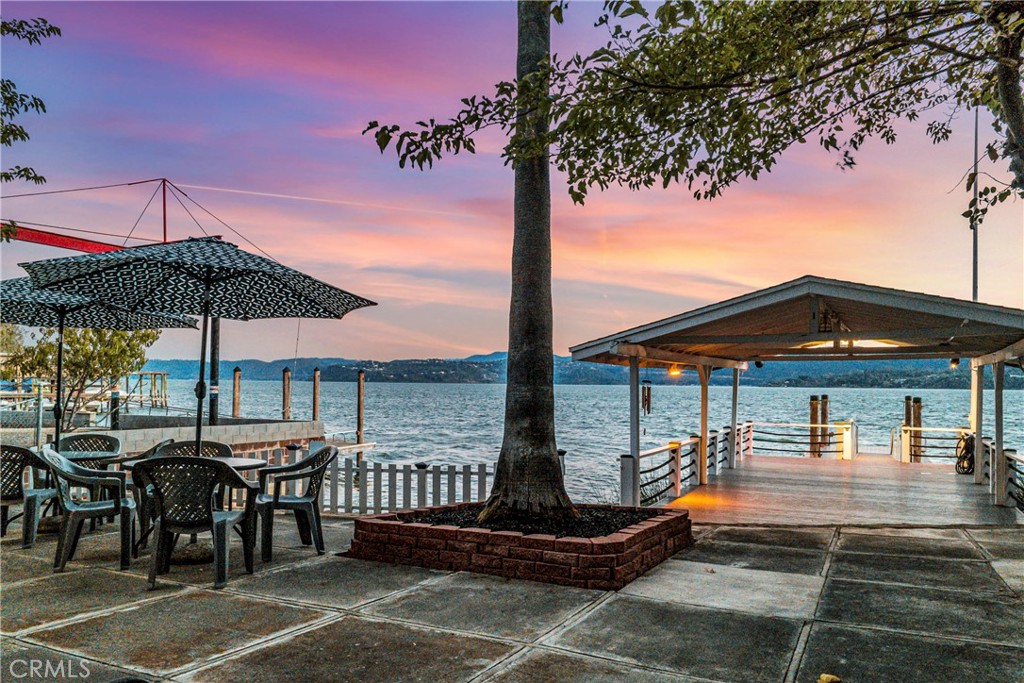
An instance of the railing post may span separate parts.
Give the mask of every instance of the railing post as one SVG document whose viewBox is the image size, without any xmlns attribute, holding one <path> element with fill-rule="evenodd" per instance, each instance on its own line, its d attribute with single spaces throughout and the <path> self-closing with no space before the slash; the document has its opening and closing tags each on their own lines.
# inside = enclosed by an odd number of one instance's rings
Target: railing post
<svg viewBox="0 0 1024 683">
<path fill-rule="evenodd" d="M 911 429 L 907 424 L 901 425 L 900 446 L 900 463 L 911 463 L 911 458 L 912 444 Z"/>
<path fill-rule="evenodd" d="M 620 504 L 624 506 L 632 506 L 634 507 L 639 505 L 639 483 L 635 467 L 638 463 L 638 459 L 629 454 L 622 454 L 620 457 Z"/>
<path fill-rule="evenodd" d="M 558 449 L 557 454 L 560 466 L 561 472 L 564 478 L 565 470 L 565 458 L 567 451 L 563 449 Z"/>
<path fill-rule="evenodd" d="M 1002 505 L 1016 506 L 1017 501 L 1010 497 L 1010 455 L 1017 455 L 1017 448 L 1003 448 L 1003 470 L 1006 476 L 1003 482 L 1003 500 Z M 1018 470 L 1020 467 L 1020 462 L 1018 459 L 1017 464 Z"/>
<path fill-rule="evenodd" d="M 982 443 L 983 437 L 983 430 L 982 426 L 984 402 L 984 381 L 985 367 L 981 365 L 975 367 L 972 362 L 971 375 L 971 399 L 970 424 L 975 436 L 976 464 L 974 474 L 974 484 L 984 484 L 982 464 L 978 456 L 983 452 L 979 447 Z"/>
<path fill-rule="evenodd" d="M 744 457 L 753 457 L 754 448 L 753 450 L 754 443 L 754 426 L 752 422 L 748 422 L 744 424 L 745 448 Z"/>
<path fill-rule="evenodd" d="M 679 497 L 681 494 L 681 442 L 674 441 L 669 443 L 672 448 L 672 462 L 673 474 L 672 479 L 673 489 L 675 497 Z"/>
<path fill-rule="evenodd" d="M 738 436 L 738 395 L 740 372 L 739 368 L 733 368 L 732 377 L 731 409 L 730 416 L 730 447 L 728 453 L 728 467 L 731 469 L 735 467 L 740 448 L 740 442 Z"/>
<path fill-rule="evenodd" d="M 714 473 L 717 478 L 719 472 L 719 453 L 720 439 L 719 441 L 720 431 L 714 430 L 709 432 L 708 436 L 709 446 L 709 452 L 710 458 L 714 466 Z"/>
</svg>

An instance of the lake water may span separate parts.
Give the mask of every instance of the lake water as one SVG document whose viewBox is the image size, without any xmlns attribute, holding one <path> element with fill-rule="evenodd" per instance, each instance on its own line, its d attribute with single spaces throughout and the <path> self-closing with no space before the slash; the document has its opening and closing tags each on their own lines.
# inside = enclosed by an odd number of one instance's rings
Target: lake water
<svg viewBox="0 0 1024 683">
<path fill-rule="evenodd" d="M 497 460 L 502 434 L 504 385 L 379 383 L 366 385 L 365 439 L 379 444 L 368 456 L 373 460 L 398 463 L 419 462 L 450 464 L 489 462 Z M 628 450 L 628 386 L 559 385 L 555 387 L 557 443 L 566 451 L 566 482 L 569 493 L 578 501 L 617 497 L 618 455 Z M 830 398 L 830 420 L 856 420 L 862 450 L 889 450 L 891 429 L 902 421 L 904 389 L 844 388 L 821 389 L 740 387 L 739 419 L 760 422 L 808 422 L 808 396 L 827 392 Z M 686 438 L 699 429 L 699 386 L 655 386 L 652 390 L 652 413 L 641 417 L 643 449 Z M 354 438 L 356 417 L 356 384 L 327 382 L 321 384 L 321 416 L 327 433 Z M 922 397 L 924 427 L 948 427 L 968 424 L 969 390 L 912 390 L 912 395 Z M 242 380 L 242 416 L 279 418 L 281 414 L 281 384 L 277 381 Z M 1024 448 L 1024 391 L 1009 391 L 1005 393 L 1005 426 L 1007 447 Z M 731 388 L 712 386 L 709 391 L 709 429 L 729 424 Z M 310 419 L 312 407 L 312 382 L 292 382 L 292 419 Z M 171 380 L 169 386 L 172 406 L 194 406 L 193 381 Z M 987 435 L 992 433 L 992 391 L 987 391 L 984 417 Z M 221 413 L 230 414 L 230 379 L 222 388 Z"/>
</svg>

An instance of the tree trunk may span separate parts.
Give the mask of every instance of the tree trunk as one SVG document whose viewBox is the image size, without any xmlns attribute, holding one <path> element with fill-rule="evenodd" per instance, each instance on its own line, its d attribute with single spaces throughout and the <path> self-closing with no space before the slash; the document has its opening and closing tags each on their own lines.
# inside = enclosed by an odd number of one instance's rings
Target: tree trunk
<svg viewBox="0 0 1024 683">
<path fill-rule="evenodd" d="M 491 495 L 479 517 L 480 521 L 572 517 L 579 516 L 565 490 L 555 442 L 552 340 L 550 193 L 549 163 L 546 143 L 515 162 L 514 233 L 506 398 L 503 440 Z M 521 0 L 518 4 L 518 40 L 517 77 L 521 85 L 528 76 L 543 69 L 550 57 L 550 3 Z M 517 116 L 517 134 L 536 141 L 547 133 L 548 126 L 544 109 L 524 102 Z"/>
<path fill-rule="evenodd" d="M 1024 27 L 1018 26 L 1010 32 L 1004 24 L 1007 20 L 1007 15 L 1024 11 L 1024 2 L 1009 2 L 993 3 L 989 7 L 988 20 L 996 31 L 997 63 L 995 69 L 996 88 L 1003 119 L 1007 129 L 1006 155 L 1010 160 L 1010 169 L 1014 176 L 1012 186 L 1018 190 L 1024 190 L 1024 95 L 1021 88 L 1020 73 L 1024 43 Z"/>
</svg>

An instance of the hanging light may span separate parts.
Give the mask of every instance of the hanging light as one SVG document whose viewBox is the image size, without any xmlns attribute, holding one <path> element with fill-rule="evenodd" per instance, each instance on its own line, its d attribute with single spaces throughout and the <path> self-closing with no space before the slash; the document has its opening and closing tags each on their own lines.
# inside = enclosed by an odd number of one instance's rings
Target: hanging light
<svg viewBox="0 0 1024 683">
<path fill-rule="evenodd" d="M 755 363 L 754 362 L 756 368 L 763 368 L 764 364 L 761 360 L 756 360 Z"/>
<path fill-rule="evenodd" d="M 682 374 L 682 370 L 677 364 L 673 364 L 668 371 L 668 375 L 673 377 L 677 377 Z"/>
<path fill-rule="evenodd" d="M 960 358 L 951 358 L 949 364 L 951 370 L 956 370 L 958 367 L 960 363 Z"/>
</svg>

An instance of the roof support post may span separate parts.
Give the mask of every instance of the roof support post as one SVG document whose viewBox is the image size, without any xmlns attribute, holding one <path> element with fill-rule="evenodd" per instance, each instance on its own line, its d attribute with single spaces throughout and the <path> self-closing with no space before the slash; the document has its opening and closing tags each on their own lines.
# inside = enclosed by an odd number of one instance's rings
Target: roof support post
<svg viewBox="0 0 1024 683">
<path fill-rule="evenodd" d="M 696 366 L 700 381 L 700 439 L 698 451 L 698 484 L 703 485 L 708 484 L 708 459 L 707 455 L 708 447 L 708 384 L 711 368 L 707 366 Z"/>
<path fill-rule="evenodd" d="M 636 506 L 640 505 L 640 410 L 639 404 L 640 398 L 639 361 L 638 356 L 630 356 L 629 361 L 629 409 L 630 467 L 632 476 L 623 478 L 623 482 L 628 484 L 629 491 L 623 490 L 621 494 L 623 504 Z"/>
<path fill-rule="evenodd" d="M 730 427 L 730 436 L 728 450 L 728 460 L 727 464 L 730 469 L 735 468 L 739 447 L 740 440 L 737 432 L 738 422 L 738 396 L 740 372 L 738 368 L 733 368 L 732 373 L 731 414 Z"/>
<path fill-rule="evenodd" d="M 993 366 L 994 388 L 994 461 L 991 471 L 991 478 L 993 485 L 993 504 L 1001 506 L 1008 505 L 1007 486 L 1009 473 L 1004 448 L 1004 404 L 1003 400 L 1004 378 L 1004 362 L 998 362 Z"/>
<path fill-rule="evenodd" d="M 974 484 L 984 484 L 984 469 L 982 461 L 985 452 L 982 443 L 983 408 L 984 404 L 983 396 L 984 386 L 984 366 L 971 366 L 971 396 L 970 419 L 970 428 L 975 437 L 975 455 Z"/>
</svg>

